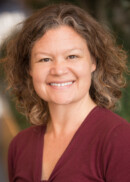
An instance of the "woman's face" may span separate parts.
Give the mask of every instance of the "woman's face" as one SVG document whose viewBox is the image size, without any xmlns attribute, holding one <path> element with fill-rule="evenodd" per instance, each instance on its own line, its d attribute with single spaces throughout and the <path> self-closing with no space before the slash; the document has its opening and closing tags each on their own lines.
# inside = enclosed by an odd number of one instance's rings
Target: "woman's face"
<svg viewBox="0 0 130 182">
<path fill-rule="evenodd" d="M 59 26 L 61 27 L 51 29 L 46 32 L 39 40 L 37 40 L 32 49 L 31 56 L 31 64 L 30 73 L 32 77 L 34 88 L 36 92 L 39 96 L 41 98 L 49 103 L 57 104 L 61 105 L 75 103 L 73 102 L 78 102 L 85 98 L 86 102 L 90 100 L 89 91 L 91 83 L 91 74 L 96 68 L 95 63 L 90 55 L 86 42 L 81 36 L 70 27 L 66 26 Z"/>
</svg>

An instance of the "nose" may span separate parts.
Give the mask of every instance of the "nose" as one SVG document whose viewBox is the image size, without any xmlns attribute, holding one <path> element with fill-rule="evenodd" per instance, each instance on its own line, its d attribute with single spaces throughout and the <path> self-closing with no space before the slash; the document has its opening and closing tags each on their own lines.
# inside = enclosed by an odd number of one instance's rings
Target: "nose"
<svg viewBox="0 0 130 182">
<path fill-rule="evenodd" d="M 66 65 L 65 61 L 58 60 L 60 61 L 54 61 L 50 69 L 50 74 L 53 75 L 57 75 L 55 76 L 66 74 L 68 72 L 67 63 Z"/>
</svg>

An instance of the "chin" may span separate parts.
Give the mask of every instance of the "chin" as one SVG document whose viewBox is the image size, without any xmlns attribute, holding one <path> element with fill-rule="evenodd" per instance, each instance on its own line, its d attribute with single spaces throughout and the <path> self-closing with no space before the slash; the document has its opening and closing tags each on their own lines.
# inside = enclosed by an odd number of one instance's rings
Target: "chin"
<svg viewBox="0 0 130 182">
<path fill-rule="evenodd" d="M 67 100 L 63 99 L 56 99 L 58 100 L 54 100 L 47 103 L 49 103 L 57 105 L 67 105 L 72 103 L 73 101 L 72 100 L 68 100 L 67 98 Z"/>
</svg>

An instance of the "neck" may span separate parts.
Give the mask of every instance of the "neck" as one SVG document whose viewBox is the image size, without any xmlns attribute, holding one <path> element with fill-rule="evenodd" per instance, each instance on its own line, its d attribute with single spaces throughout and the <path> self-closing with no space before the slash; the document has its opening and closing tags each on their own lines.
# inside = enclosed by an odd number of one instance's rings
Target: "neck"
<svg viewBox="0 0 130 182">
<path fill-rule="evenodd" d="M 49 103 L 49 108 L 51 117 L 51 121 L 49 122 L 47 128 L 49 129 L 46 131 L 51 132 L 56 136 L 65 133 L 67 134 L 68 133 L 72 132 L 72 130 L 76 130 L 84 120 L 86 117 L 90 112 L 96 105 L 91 99 L 90 100 L 86 102 L 86 100 L 80 100 L 80 101 L 76 103 L 72 103 L 68 105 L 61 105 Z"/>
</svg>

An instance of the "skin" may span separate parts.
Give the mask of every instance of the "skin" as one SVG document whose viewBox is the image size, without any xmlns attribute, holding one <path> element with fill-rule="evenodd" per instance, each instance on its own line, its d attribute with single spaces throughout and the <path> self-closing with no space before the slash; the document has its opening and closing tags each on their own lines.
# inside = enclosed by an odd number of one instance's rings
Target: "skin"
<svg viewBox="0 0 130 182">
<path fill-rule="evenodd" d="M 85 40 L 76 32 L 70 27 L 66 26 L 61 26 L 56 28 L 48 30 L 39 40 L 37 40 L 32 49 L 31 56 L 31 63 L 30 74 L 32 77 L 34 87 L 37 94 L 44 100 L 48 102 L 51 119 L 48 123 L 45 136 L 44 137 L 44 146 L 43 159 L 44 163 L 42 171 L 42 179 L 48 179 L 51 173 L 60 157 L 63 153 L 70 142 L 75 133 L 85 118 L 88 114 L 96 105 L 92 100 L 89 94 L 89 90 L 91 85 L 91 74 L 96 68 L 95 62 L 92 58 L 89 51 Z"/>
<path fill-rule="evenodd" d="M 85 99 L 88 103 L 88 106 L 91 99 L 89 93 L 91 82 L 91 74 L 96 68 L 94 61 L 93 62 L 87 47 L 86 41 L 71 28 L 66 26 L 62 26 L 55 29 L 50 30 L 39 40 L 35 44 L 32 50 L 31 59 L 31 69 L 30 73 L 32 77 L 33 81 L 34 87 L 37 93 L 43 100 L 47 101 L 50 108 L 53 104 L 54 107 L 59 105 L 63 106 L 64 105 L 69 105 Z M 60 87 L 55 85 L 49 85 L 52 83 L 65 83 L 67 82 L 72 82 L 72 84 Z"/>
</svg>

